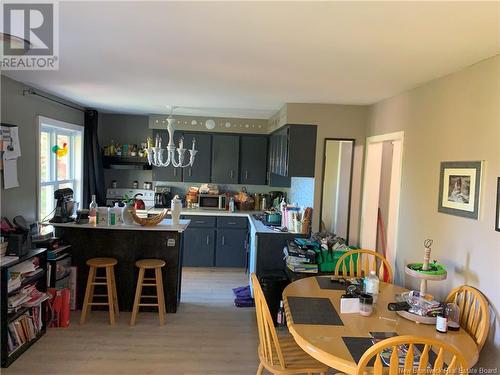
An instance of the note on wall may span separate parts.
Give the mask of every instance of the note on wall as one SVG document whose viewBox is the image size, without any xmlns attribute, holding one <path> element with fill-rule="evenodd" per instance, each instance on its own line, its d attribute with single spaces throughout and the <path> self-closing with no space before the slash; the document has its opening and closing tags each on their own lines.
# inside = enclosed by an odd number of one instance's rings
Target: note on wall
<svg viewBox="0 0 500 375">
<path fill-rule="evenodd" d="M 21 156 L 21 151 L 18 133 L 18 126 L 7 126 L 2 124 L 0 135 L 1 139 L 0 140 L 2 156 L 3 170 L 3 188 L 6 189 L 20 186 L 19 185 L 17 167 L 17 158 Z"/>
</svg>

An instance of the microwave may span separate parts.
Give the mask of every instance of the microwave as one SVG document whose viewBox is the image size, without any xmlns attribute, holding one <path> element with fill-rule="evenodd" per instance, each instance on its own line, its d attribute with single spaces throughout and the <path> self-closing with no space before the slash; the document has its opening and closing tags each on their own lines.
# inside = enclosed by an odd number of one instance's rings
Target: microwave
<svg viewBox="0 0 500 375">
<path fill-rule="evenodd" d="M 204 209 L 225 210 L 226 206 L 226 196 L 224 195 L 198 194 L 198 200 L 199 208 Z"/>
</svg>

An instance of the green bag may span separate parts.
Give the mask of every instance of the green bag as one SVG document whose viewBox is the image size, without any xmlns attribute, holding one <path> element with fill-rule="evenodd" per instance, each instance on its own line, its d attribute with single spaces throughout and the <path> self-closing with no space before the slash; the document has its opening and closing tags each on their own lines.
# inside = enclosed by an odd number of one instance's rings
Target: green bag
<svg viewBox="0 0 500 375">
<path fill-rule="evenodd" d="M 338 250 L 329 250 L 321 248 L 315 248 L 316 255 L 316 259 L 318 266 L 320 272 L 333 273 L 338 260 L 342 255 L 346 253 L 346 251 Z M 352 257 L 355 264 L 356 264 L 358 255 L 354 254 Z M 346 266 L 348 272 L 349 270 L 349 259 L 346 259 Z M 350 247 L 351 250 L 355 247 Z"/>
</svg>

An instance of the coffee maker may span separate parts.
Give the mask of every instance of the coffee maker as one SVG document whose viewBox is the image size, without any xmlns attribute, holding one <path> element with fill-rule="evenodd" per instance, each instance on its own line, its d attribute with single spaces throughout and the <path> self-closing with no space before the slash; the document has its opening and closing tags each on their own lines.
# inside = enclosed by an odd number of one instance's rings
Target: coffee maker
<svg viewBox="0 0 500 375">
<path fill-rule="evenodd" d="M 53 218 L 48 222 L 55 223 L 65 223 L 73 221 L 72 215 L 75 207 L 75 203 L 73 200 L 73 190 L 69 188 L 65 188 L 63 189 L 59 189 L 54 192 L 54 199 L 56 199 L 56 205 L 55 212 Z"/>
<path fill-rule="evenodd" d="M 170 187 L 162 186 L 156 186 L 155 188 L 154 205 L 155 208 L 170 208 L 171 204 L 172 197 L 171 189 Z"/>
</svg>

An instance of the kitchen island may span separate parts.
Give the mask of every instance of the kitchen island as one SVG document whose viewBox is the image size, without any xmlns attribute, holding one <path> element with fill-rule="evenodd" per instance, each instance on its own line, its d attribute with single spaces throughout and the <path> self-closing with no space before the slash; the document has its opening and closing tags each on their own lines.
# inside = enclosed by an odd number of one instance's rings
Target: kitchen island
<svg viewBox="0 0 500 375">
<path fill-rule="evenodd" d="M 162 269 L 167 313 L 176 313 L 180 299 L 181 283 L 183 233 L 189 224 L 190 220 L 181 220 L 178 225 L 174 225 L 168 219 L 155 226 L 148 227 L 136 224 L 132 225 L 98 226 L 87 224 L 65 223 L 44 223 L 55 227 L 55 235 L 65 243 L 72 245 L 72 265 L 77 267 L 77 279 L 76 292 L 77 308 L 81 309 L 85 292 L 89 268 L 86 264 L 87 259 L 98 257 L 113 257 L 119 262 L 115 267 L 115 274 L 119 306 L 121 311 L 132 311 L 138 271 L 135 262 L 140 259 L 152 258 L 165 260 L 166 266 Z"/>
</svg>

